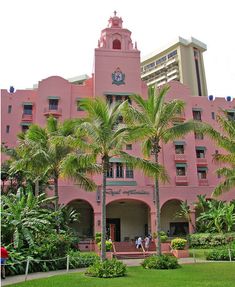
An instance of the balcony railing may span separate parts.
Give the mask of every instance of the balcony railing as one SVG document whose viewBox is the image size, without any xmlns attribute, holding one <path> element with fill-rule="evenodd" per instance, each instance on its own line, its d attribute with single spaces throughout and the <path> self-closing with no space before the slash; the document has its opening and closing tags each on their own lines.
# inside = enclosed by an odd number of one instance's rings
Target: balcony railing
<svg viewBox="0 0 235 287">
<path fill-rule="evenodd" d="M 200 186 L 208 186 L 209 184 L 208 179 L 198 179 L 199 185 Z"/>
<path fill-rule="evenodd" d="M 32 122 L 33 118 L 32 114 L 22 114 L 22 121 L 25 122 Z"/>
<path fill-rule="evenodd" d="M 176 185 L 182 185 L 183 186 L 188 185 L 188 177 L 186 176 L 177 176 L 176 175 L 175 180 Z"/>
<path fill-rule="evenodd" d="M 184 154 L 175 154 L 174 157 L 175 162 L 186 162 L 186 155 Z"/>
<path fill-rule="evenodd" d="M 51 109 L 50 107 L 48 108 L 44 108 L 44 115 L 47 116 L 51 115 L 57 117 L 61 116 L 62 114 L 62 110 L 61 108 L 55 109 Z"/>
<path fill-rule="evenodd" d="M 203 166 L 207 166 L 207 159 L 205 158 L 198 158 L 196 159 L 197 161 L 197 165 Z"/>
</svg>

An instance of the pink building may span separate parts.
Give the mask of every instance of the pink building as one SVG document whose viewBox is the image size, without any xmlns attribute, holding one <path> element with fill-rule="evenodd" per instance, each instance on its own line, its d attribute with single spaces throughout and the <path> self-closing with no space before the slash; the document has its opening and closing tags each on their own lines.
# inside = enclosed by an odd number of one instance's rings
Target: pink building
<svg viewBox="0 0 235 287">
<path fill-rule="evenodd" d="M 147 96 L 147 85 L 141 80 L 140 67 L 140 52 L 132 42 L 130 31 L 122 27 L 122 20 L 116 14 L 109 19 L 107 28 L 103 29 L 94 56 L 94 72 L 91 78 L 71 81 L 55 76 L 44 79 L 38 83 L 38 87 L 32 90 L 18 90 L 12 93 L 6 90 L 1 90 L 2 110 L 2 141 L 10 147 L 17 145 L 17 134 L 27 129 L 30 124 L 34 123 L 44 126 L 49 115 L 53 115 L 60 121 L 71 118 L 84 117 L 84 112 L 79 107 L 79 100 L 82 98 L 99 96 L 105 98 L 110 102 L 126 98 L 133 93 L 141 94 L 143 98 Z M 161 229 L 173 235 L 191 232 L 191 227 L 184 219 L 174 217 L 181 201 L 187 200 L 192 206 L 192 220 L 195 220 L 195 213 L 192 205 L 198 194 L 210 196 L 214 188 L 220 181 L 215 172 L 218 167 L 212 160 L 212 155 L 219 149 L 207 138 L 191 133 L 183 138 L 162 146 L 160 160 L 165 166 L 169 173 L 171 179 L 169 183 L 160 186 L 161 216 Z M 115 241 L 126 241 L 155 230 L 155 211 L 153 193 L 153 181 L 143 175 L 141 171 L 133 170 L 118 161 L 112 163 L 108 176 L 107 213 L 107 223 L 113 232 L 112 236 Z M 91 238 L 97 232 L 101 230 L 101 210 L 100 195 L 101 177 L 97 175 L 96 180 L 98 187 L 95 193 L 87 193 L 69 181 L 61 180 L 59 187 L 60 203 L 69 204 L 79 209 L 81 216 L 81 223 L 74 227 L 80 236 Z M 234 103 L 221 98 L 209 101 L 207 97 L 192 96 L 188 87 L 176 81 L 172 81 L 168 99 L 179 98 L 186 102 L 185 112 L 181 115 L 180 120 L 196 118 L 209 123 L 216 128 L 215 115 L 221 107 L 228 110 L 235 117 L 235 110 Z M 138 145 L 126 145 L 126 150 L 134 154 L 139 153 Z M 230 200 L 235 198 L 235 190 L 223 195 L 221 199 Z"/>
</svg>

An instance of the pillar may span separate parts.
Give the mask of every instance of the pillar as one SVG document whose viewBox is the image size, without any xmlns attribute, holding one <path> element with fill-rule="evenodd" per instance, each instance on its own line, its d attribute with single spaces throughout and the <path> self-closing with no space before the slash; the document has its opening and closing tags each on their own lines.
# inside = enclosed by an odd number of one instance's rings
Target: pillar
<svg viewBox="0 0 235 287">
<path fill-rule="evenodd" d="M 196 226 L 196 221 L 195 210 L 196 209 L 192 208 L 190 210 L 189 218 L 190 216 L 189 225 L 189 234 L 191 234 L 195 232 Z"/>
<path fill-rule="evenodd" d="M 101 212 L 94 212 L 94 236 L 97 232 L 101 232 L 101 222 L 102 224 Z"/>
</svg>

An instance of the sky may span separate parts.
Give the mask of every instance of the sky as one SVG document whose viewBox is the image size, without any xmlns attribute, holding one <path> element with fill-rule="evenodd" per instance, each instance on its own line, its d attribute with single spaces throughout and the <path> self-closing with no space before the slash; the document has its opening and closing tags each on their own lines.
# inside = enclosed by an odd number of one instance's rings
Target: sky
<svg viewBox="0 0 235 287">
<path fill-rule="evenodd" d="M 84 74 L 92 75 L 94 50 L 97 46 L 101 30 L 107 27 L 108 20 L 115 9 L 123 21 L 123 27 L 132 31 L 132 42 L 136 41 L 142 57 L 167 45 L 179 36 L 188 39 L 192 36 L 207 45 L 207 51 L 203 53 L 208 90 L 208 94 L 212 94 L 216 97 L 235 96 L 235 21 L 233 0 L 214 1 L 204 0 L 167 0 L 163 1 L 155 0 L 136 1 L 132 0 L 97 0 L 6 0 L 0 2 L 0 89 L 6 89 L 12 85 L 17 89 L 31 88 L 41 80 L 50 76 L 56 75 L 66 78 Z"/>
</svg>

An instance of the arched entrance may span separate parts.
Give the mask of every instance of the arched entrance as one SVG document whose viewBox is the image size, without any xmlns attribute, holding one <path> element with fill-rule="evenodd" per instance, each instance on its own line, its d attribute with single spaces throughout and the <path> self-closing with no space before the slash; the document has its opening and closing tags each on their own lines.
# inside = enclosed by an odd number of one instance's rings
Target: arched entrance
<svg viewBox="0 0 235 287">
<path fill-rule="evenodd" d="M 146 203 L 139 201 L 135 200 L 131 200 L 120 200 L 109 203 L 106 208 L 106 213 L 107 233 L 110 238 L 115 241 L 130 241 L 134 240 L 138 236 L 143 237 L 148 234 L 150 226 L 150 209 Z"/>
<path fill-rule="evenodd" d="M 80 239 L 89 239 L 93 238 L 94 232 L 94 214 L 92 206 L 87 202 L 87 201 L 78 199 L 69 203 L 68 205 L 73 207 L 74 208 L 78 211 L 80 215 L 79 219 L 79 223 L 73 223 L 70 225 Z"/>
<path fill-rule="evenodd" d="M 181 217 L 178 217 L 176 213 L 180 211 L 180 207 L 181 201 L 177 199 L 173 199 L 164 203 L 161 209 L 161 229 L 166 232 L 169 236 L 180 236 L 185 235 L 189 233 L 189 225 L 186 219 Z"/>
</svg>

